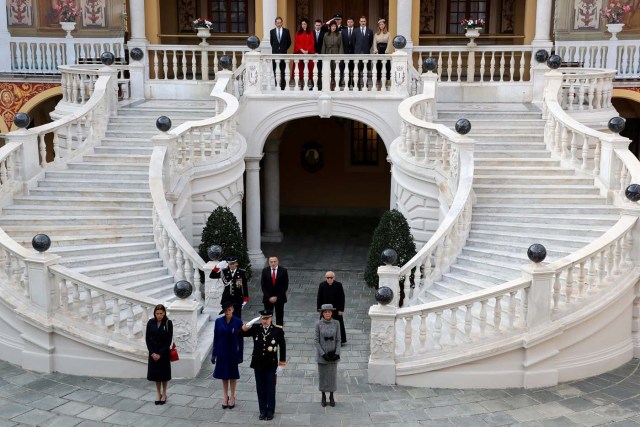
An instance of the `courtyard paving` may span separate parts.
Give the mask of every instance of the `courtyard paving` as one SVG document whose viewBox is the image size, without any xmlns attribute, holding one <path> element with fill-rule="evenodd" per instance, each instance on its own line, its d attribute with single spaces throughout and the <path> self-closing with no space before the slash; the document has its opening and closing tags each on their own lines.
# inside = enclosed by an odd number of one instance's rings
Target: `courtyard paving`
<svg viewBox="0 0 640 427">
<path fill-rule="evenodd" d="M 290 273 L 290 295 L 285 311 L 288 364 L 278 381 L 276 414 L 273 421 L 259 421 L 253 374 L 248 364 L 251 345 L 246 345 L 246 355 L 237 389 L 237 406 L 231 410 L 221 408 L 222 394 L 220 381 L 211 379 L 212 366 L 207 359 L 195 379 L 175 379 L 170 382 L 167 405 L 154 406 L 155 394 L 153 385 L 144 379 L 124 379 L 83 377 L 57 373 L 43 374 L 28 371 L 0 361 L 0 426 L 94 426 L 117 425 L 145 426 L 246 425 L 339 426 L 395 425 L 400 426 L 590 426 L 599 425 L 640 426 L 640 361 L 635 359 L 609 373 L 544 389 L 461 390 L 368 385 L 367 374 L 369 320 L 367 314 L 374 292 L 364 283 L 362 271 L 374 221 L 344 218 L 339 221 L 323 218 L 312 221 L 283 220 L 284 243 L 264 245 L 265 255 L 277 254 Z M 318 316 L 315 310 L 316 288 L 328 269 L 335 271 L 337 278 L 344 284 L 348 302 L 345 314 L 348 343 L 343 349 L 335 407 L 321 408 L 313 346 L 313 325 Z M 258 275 L 254 274 L 250 289 L 251 300 L 244 312 L 248 320 L 261 308 Z"/>
</svg>

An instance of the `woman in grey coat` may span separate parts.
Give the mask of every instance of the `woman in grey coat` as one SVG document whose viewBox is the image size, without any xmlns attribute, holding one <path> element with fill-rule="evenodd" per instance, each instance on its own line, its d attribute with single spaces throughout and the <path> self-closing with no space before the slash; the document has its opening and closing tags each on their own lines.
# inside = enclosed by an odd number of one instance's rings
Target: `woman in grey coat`
<svg viewBox="0 0 640 427">
<path fill-rule="evenodd" d="M 326 392 L 330 392 L 329 401 L 330 406 L 335 406 L 334 393 L 337 387 L 337 365 L 340 358 L 340 345 L 341 339 L 339 321 L 332 319 L 334 308 L 332 304 L 323 304 L 320 309 L 322 317 L 316 324 L 315 332 L 316 359 L 318 364 L 319 384 L 319 389 L 322 393 L 322 399 L 321 403 L 324 408 L 327 405 Z"/>
</svg>

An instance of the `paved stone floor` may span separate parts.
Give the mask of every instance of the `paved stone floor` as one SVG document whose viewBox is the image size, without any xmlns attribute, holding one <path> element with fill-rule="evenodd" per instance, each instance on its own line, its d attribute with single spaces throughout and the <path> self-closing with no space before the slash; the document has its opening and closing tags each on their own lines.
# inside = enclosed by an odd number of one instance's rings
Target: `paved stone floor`
<svg viewBox="0 0 640 427">
<path fill-rule="evenodd" d="M 253 374 L 246 361 L 242 366 L 237 395 L 237 406 L 232 410 L 221 410 L 221 382 L 211 379 L 212 365 L 206 360 L 197 379 L 170 381 L 167 405 L 154 406 L 155 394 L 152 384 L 143 379 L 116 379 L 83 377 L 60 374 L 37 374 L 0 361 L 0 425 L 79 426 L 131 425 L 144 427 L 238 424 L 242 425 L 359 426 L 378 425 L 419 426 L 494 426 L 503 425 L 544 426 L 601 425 L 640 426 L 640 362 L 636 359 L 606 374 L 545 389 L 465 390 L 398 387 L 371 385 L 367 383 L 368 337 L 369 324 L 367 313 L 374 292 L 363 283 L 361 267 L 364 263 L 371 231 L 375 226 L 375 221 L 344 219 L 341 227 L 325 217 L 310 222 L 283 221 L 284 243 L 264 246 L 265 254 L 279 254 L 283 266 L 290 269 L 290 298 L 285 310 L 285 326 L 288 348 L 288 366 L 278 379 L 276 417 L 272 422 L 259 421 Z M 349 344 L 344 348 L 339 370 L 339 388 L 336 394 L 337 406 L 321 408 L 312 344 L 313 325 L 318 316 L 315 310 L 315 293 L 326 269 L 333 269 L 344 286 L 349 297 L 345 315 Z M 252 299 L 245 313 L 248 319 L 259 309 L 259 287 L 255 278 L 251 284 Z"/>
</svg>

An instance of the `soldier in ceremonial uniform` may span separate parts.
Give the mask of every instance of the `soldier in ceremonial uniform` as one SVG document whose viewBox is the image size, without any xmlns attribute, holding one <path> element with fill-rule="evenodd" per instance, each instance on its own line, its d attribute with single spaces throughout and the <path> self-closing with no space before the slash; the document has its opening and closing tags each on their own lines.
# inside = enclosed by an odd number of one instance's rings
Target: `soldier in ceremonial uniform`
<svg viewBox="0 0 640 427">
<path fill-rule="evenodd" d="M 253 324 L 254 320 L 242 326 L 243 336 L 252 337 L 254 345 L 250 367 L 254 369 L 260 414 L 259 420 L 272 420 L 275 412 L 276 384 L 276 376 L 286 364 L 286 345 L 282 326 L 272 325 L 272 311 L 263 309 L 260 313 L 260 323 Z M 278 347 L 280 351 L 278 356 Z"/>
<path fill-rule="evenodd" d="M 249 301 L 247 280 L 245 271 L 238 268 L 238 257 L 227 257 L 227 266 L 223 268 L 215 267 L 210 274 L 211 279 L 221 278 L 224 288 L 223 293 L 221 298 L 221 302 L 232 301 L 234 309 L 234 315 L 240 319 L 242 318 L 242 310 L 243 304 Z M 218 314 L 223 314 L 223 310 Z"/>
</svg>

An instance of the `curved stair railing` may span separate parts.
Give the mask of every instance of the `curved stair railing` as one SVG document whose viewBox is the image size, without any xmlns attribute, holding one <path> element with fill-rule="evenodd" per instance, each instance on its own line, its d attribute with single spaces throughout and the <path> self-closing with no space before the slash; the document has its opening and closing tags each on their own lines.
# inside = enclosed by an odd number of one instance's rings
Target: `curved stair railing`
<svg viewBox="0 0 640 427">
<path fill-rule="evenodd" d="M 441 377 L 435 376 L 436 385 L 446 383 L 447 374 L 457 379 L 465 375 L 460 372 L 451 373 L 455 366 L 472 363 L 516 349 L 527 349 L 554 337 L 562 330 L 592 317 L 633 287 L 639 275 L 634 247 L 637 243 L 639 206 L 624 199 L 625 186 L 640 179 L 640 163 L 627 149 L 630 140 L 619 136 L 596 131 L 581 124 L 567 114 L 560 104 L 563 81 L 581 79 L 556 72 L 546 74 L 547 80 L 544 93 L 545 141 L 551 151 L 577 170 L 594 176 L 597 184 L 615 205 L 622 208 L 621 219 L 603 235 L 586 246 L 563 258 L 548 264 L 532 264 L 523 266 L 523 277 L 499 285 L 459 297 L 398 309 L 395 297 L 389 305 L 372 306 L 369 313 L 372 319 L 369 381 L 380 383 L 398 383 L 401 377 L 407 378 L 404 384 L 417 384 L 408 378 L 448 368 Z M 474 372 L 473 386 L 493 387 L 518 386 L 533 387 L 558 383 L 558 375 L 547 377 L 534 362 L 509 370 L 510 380 L 498 381 Z M 393 288 L 399 277 L 422 264 L 414 261 L 400 268 L 385 266 L 379 268 L 380 284 Z M 564 380 L 601 372 L 603 364 L 595 363 L 592 373 L 566 372 Z M 442 243 L 443 226 L 450 231 L 453 221 L 443 222 L 433 238 Z M 434 275 L 430 261 L 422 261 L 427 283 Z M 431 240 L 419 253 L 435 253 Z M 625 350 L 631 341 L 630 337 L 615 345 Z M 613 360 L 621 354 L 613 351 L 605 355 Z M 555 366 L 548 369 L 561 369 Z"/>
<path fill-rule="evenodd" d="M 58 264 L 60 257 L 51 253 L 39 253 L 25 248 L 0 229 L 0 273 L 2 280 L 0 295 L 4 304 L 12 308 L 14 312 L 81 342 L 87 342 L 119 357 L 142 361 L 146 359 L 146 347 L 144 341 L 144 328 L 156 301 L 121 289 L 78 273 Z M 88 96 L 74 112 L 51 123 L 30 129 L 21 129 L 4 135 L 7 142 L 0 150 L 0 189 L 5 202 L 26 188 L 28 182 L 39 176 L 52 164 L 60 164 L 91 147 L 103 136 L 107 122 L 117 107 L 117 70 L 109 67 L 91 70 L 84 66 L 64 66 L 62 71 L 67 81 L 90 82 Z M 48 162 L 45 141 L 46 135 L 52 135 L 55 158 Z M 71 96 L 65 89 L 63 96 Z M 49 357 L 54 357 L 54 353 L 49 351 Z M 48 368 L 33 366 L 40 370 Z"/>
</svg>

